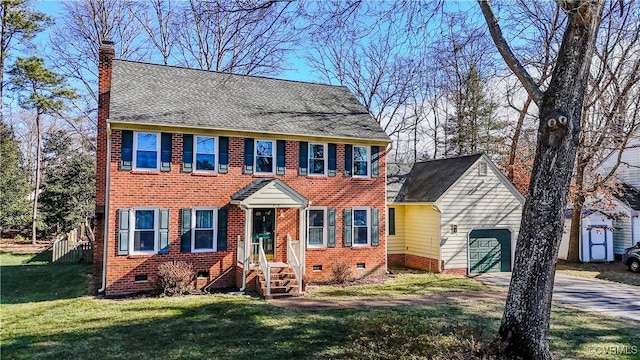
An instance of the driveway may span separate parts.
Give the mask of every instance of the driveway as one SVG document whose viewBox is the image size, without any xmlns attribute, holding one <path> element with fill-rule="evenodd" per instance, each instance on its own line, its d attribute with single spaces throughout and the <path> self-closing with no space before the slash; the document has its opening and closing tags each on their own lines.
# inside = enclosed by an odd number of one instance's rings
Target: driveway
<svg viewBox="0 0 640 360">
<path fill-rule="evenodd" d="M 560 274 L 556 274 L 554 289 L 553 300 L 559 303 L 578 307 L 587 311 L 600 312 L 609 316 L 640 321 L 640 287 L 616 283 L 602 280 L 583 278 Z M 487 273 L 474 277 L 483 283 L 508 288 L 510 281 L 511 273 Z"/>
</svg>

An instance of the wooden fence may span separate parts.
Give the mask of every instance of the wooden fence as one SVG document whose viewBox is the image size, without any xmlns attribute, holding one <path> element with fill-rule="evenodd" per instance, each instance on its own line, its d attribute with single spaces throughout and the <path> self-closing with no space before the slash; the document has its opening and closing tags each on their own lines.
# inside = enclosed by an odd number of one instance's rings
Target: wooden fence
<svg viewBox="0 0 640 360">
<path fill-rule="evenodd" d="M 76 228 L 60 238 L 54 241 L 53 246 L 52 261 L 55 262 L 68 263 L 85 262 L 89 263 L 93 261 L 93 255 L 92 242 L 87 240 L 80 239 Z"/>
</svg>

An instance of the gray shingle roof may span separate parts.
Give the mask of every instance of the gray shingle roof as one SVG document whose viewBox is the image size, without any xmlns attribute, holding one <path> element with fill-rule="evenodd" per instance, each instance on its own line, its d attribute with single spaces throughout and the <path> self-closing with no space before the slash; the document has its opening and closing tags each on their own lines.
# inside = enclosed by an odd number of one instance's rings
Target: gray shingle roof
<svg viewBox="0 0 640 360">
<path fill-rule="evenodd" d="M 387 163 L 387 202 L 394 202 L 398 196 L 404 184 L 409 177 L 409 174 L 412 168 L 412 164 L 398 163 Z"/>
<path fill-rule="evenodd" d="M 113 60 L 110 112 L 109 122 L 191 127 L 268 133 L 362 139 L 388 142 L 389 138 L 368 112 L 345 87 L 335 86 L 215 72 L 119 60 Z"/>
<path fill-rule="evenodd" d="M 483 154 L 476 154 L 467 156 L 421 162 L 415 163 L 394 200 L 389 200 L 396 202 L 436 202 Z"/>
<path fill-rule="evenodd" d="M 622 183 L 619 193 L 614 192 L 614 196 L 623 203 L 632 209 L 640 212 L 640 190 L 633 187 L 627 184 Z"/>
</svg>

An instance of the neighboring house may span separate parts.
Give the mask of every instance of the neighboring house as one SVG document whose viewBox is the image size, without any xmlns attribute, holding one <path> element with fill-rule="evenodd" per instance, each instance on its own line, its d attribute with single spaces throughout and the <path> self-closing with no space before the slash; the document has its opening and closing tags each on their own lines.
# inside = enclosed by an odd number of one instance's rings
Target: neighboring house
<svg viewBox="0 0 640 360">
<path fill-rule="evenodd" d="M 388 176 L 388 217 L 389 221 L 388 252 L 389 262 L 410 267 L 440 272 L 463 274 L 511 270 L 516 241 L 519 229 L 524 199 L 486 155 L 481 154 L 415 163 L 408 173 L 402 171 L 402 166 L 394 165 Z"/>
<path fill-rule="evenodd" d="M 200 288 L 255 288 L 268 297 L 279 292 L 292 293 L 300 292 L 303 275 L 310 280 L 330 278 L 332 261 L 346 262 L 354 276 L 385 274 L 386 270 L 385 153 L 389 138 L 363 106 L 343 87 L 229 74 L 119 60 L 114 59 L 113 43 L 107 42 L 100 47 L 99 78 L 95 262 L 97 275 L 102 276 L 102 291 L 111 296 L 151 290 L 155 287 L 158 266 L 162 263 L 181 260 L 192 264 L 198 275 L 194 285 Z"/>
<path fill-rule="evenodd" d="M 634 245 L 640 241 L 640 133 L 630 138 L 626 148 L 621 153 L 619 149 L 615 150 L 604 159 L 596 168 L 596 172 L 602 175 L 608 174 L 619 161 L 619 164 L 614 173 L 615 180 L 619 186 L 617 190 L 613 194 L 613 208 L 606 209 L 606 212 L 614 216 L 613 249 L 614 254 L 619 255 L 623 254 L 625 249 Z"/>
</svg>

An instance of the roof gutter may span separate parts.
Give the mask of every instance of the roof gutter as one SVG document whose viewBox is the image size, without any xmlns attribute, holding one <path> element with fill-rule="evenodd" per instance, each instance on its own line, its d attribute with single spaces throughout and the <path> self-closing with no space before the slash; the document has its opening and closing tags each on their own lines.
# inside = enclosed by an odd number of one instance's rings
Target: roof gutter
<svg viewBox="0 0 640 360">
<path fill-rule="evenodd" d="M 169 128 L 177 128 L 188 131 L 190 129 L 204 130 L 209 132 L 213 131 L 233 134 L 238 132 L 249 133 L 257 135 L 264 134 L 272 135 L 281 138 L 284 136 L 308 138 L 310 139 L 325 138 L 339 139 L 347 142 L 347 143 L 355 141 L 361 143 L 369 143 L 392 144 L 391 139 L 373 138 L 364 138 L 341 136 L 328 136 L 305 134 L 289 133 L 270 131 L 261 131 L 242 129 L 218 128 L 213 128 L 206 126 L 183 126 L 158 123 L 134 123 L 113 121 L 108 119 L 108 123 L 113 124 L 115 129 L 125 129 L 148 128 L 158 127 Z"/>
<path fill-rule="evenodd" d="M 108 232 L 109 226 L 109 204 L 110 182 L 110 174 L 111 152 L 111 128 L 109 123 L 107 121 L 107 127 L 106 131 L 107 143 L 106 166 L 105 187 L 105 203 L 103 241 L 103 252 L 102 275 L 102 285 L 100 289 L 98 289 L 98 293 L 103 293 L 106 289 L 107 258 L 108 240 L 109 236 Z"/>
</svg>

